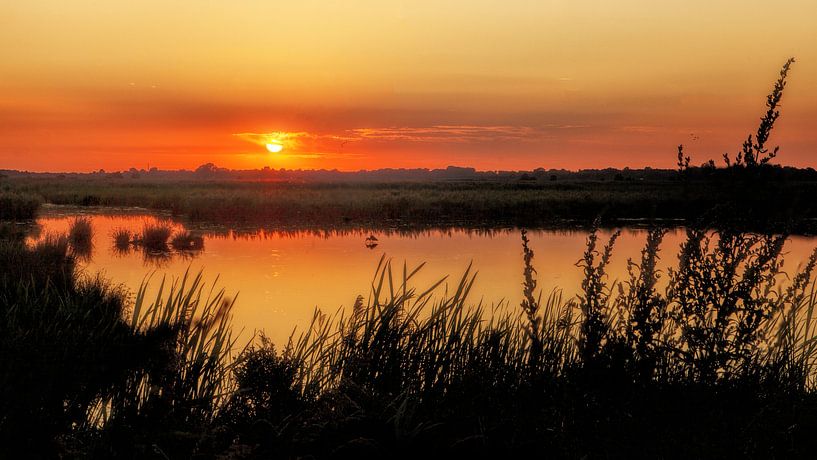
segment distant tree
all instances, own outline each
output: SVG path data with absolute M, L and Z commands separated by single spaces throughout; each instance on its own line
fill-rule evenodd
M 207 174 L 212 173 L 217 171 L 217 167 L 212 163 L 207 163 L 198 167 L 195 171 L 196 173 L 201 174 Z
M 198 176 L 204 178 L 210 178 L 215 176 L 220 173 L 229 171 L 227 169 L 218 167 L 212 163 L 207 163 L 198 167 L 194 172 Z

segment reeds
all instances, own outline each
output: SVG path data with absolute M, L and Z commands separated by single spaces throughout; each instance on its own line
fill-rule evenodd
M 114 244 L 114 248 L 121 252 L 127 252 L 130 246 L 133 242 L 134 238 L 130 230 L 123 228 L 118 228 L 113 231 L 112 237 Z
M 794 456 L 810 454 L 815 445 L 806 434 L 817 428 L 815 305 L 817 252 L 789 278 L 782 272 L 782 237 L 690 229 L 676 265 L 665 273 L 658 270 L 662 229 L 650 231 L 639 261 L 629 261 L 629 277 L 621 283 L 610 283 L 606 268 L 615 253 L 615 235 L 603 245 L 593 230 L 579 266 L 585 273 L 580 297 L 565 300 L 557 289 L 544 296 L 535 276 L 534 255 L 526 233 L 522 234 L 522 305 L 488 304 L 471 300 L 477 274 L 469 267 L 452 283 L 445 278 L 421 288 L 414 282 L 422 267 L 396 266 L 384 256 L 378 264 L 367 298 L 359 296 L 351 308 L 327 315 L 316 310 L 313 321 L 279 350 L 265 339 L 242 353 L 229 326 L 233 302 L 222 291 L 205 285 L 201 273 L 169 282 L 163 279 L 152 297 L 146 280 L 131 303 L 98 280 L 86 284 L 76 281 L 64 238 L 30 249 L 0 245 L 3 261 L 3 305 L 37 305 L 46 307 L 5 310 L 1 360 L 17 393 L 26 385 L 69 402 L 53 406 L 46 413 L 83 432 L 99 434 L 109 452 L 123 452 L 135 445 L 157 446 L 176 457 L 242 451 L 325 457 L 364 436 L 372 440 L 363 452 L 377 456 L 402 448 L 407 455 L 458 454 L 483 450 L 542 453 L 566 458 L 610 456 L 686 457 L 764 456 L 785 449 Z M 37 381 L 59 381 L 59 386 L 23 384 L 20 363 L 8 358 L 29 349 L 45 353 L 46 364 L 61 358 L 58 368 L 38 367 Z M 50 340 L 80 357 L 69 359 L 43 344 Z M 38 258 L 51 261 L 36 269 L 26 262 Z M 22 425 L 34 428 L 44 417 Z M 45 282 L 51 292 L 36 288 Z
M 90 218 L 86 217 L 77 217 L 70 223 L 68 233 L 68 241 L 70 245 L 72 255 L 82 260 L 89 260 L 92 254 L 93 248 L 93 226 Z
M 201 236 L 188 231 L 180 231 L 175 234 L 170 241 L 170 246 L 177 251 L 196 252 L 204 249 L 204 238 Z
M 136 249 L 142 252 L 145 264 L 150 265 L 158 265 L 171 260 L 176 256 L 187 257 L 195 257 L 204 250 L 204 237 L 184 229 L 174 232 L 171 226 L 165 222 L 151 223 L 145 222 L 140 233 L 133 234 L 130 230 L 123 228 L 116 229 L 112 232 L 113 246 L 114 253 L 120 256 L 129 255 L 132 249 Z
M 85 433 L 114 433 L 123 426 L 142 426 L 122 452 L 149 454 L 153 448 L 132 450 L 138 439 L 154 439 L 205 425 L 217 415 L 222 400 L 231 393 L 230 358 L 235 342 L 230 330 L 230 310 L 234 302 L 225 298 L 224 292 L 205 285 L 201 273 L 170 282 L 162 281 L 152 300 L 147 298 L 147 279 L 131 303 L 126 292 L 98 277 L 86 278 L 75 270 L 68 238 L 47 236 L 35 246 L 27 247 L 18 241 L 0 241 L 0 396 L 0 438 L 6 447 L 12 443 L 30 455 L 49 456 L 55 452 L 52 440 L 60 436 L 81 436 Z M 169 453 L 186 444 L 186 435 L 178 435 L 167 448 Z M 108 447 L 117 449 L 124 446 L 113 444 Z
M 97 424 L 119 423 L 132 418 L 153 418 L 159 416 L 181 423 L 194 425 L 208 423 L 216 417 L 223 402 L 232 392 L 230 373 L 233 365 L 232 352 L 240 353 L 242 349 L 235 349 L 237 339 L 232 335 L 230 320 L 234 300 L 226 298 L 224 290 L 215 290 L 215 283 L 208 287 L 204 282 L 201 271 L 193 277 L 187 271 L 183 276 L 170 282 L 163 277 L 151 301 L 148 297 L 149 285 L 147 278 L 138 289 L 128 321 L 131 330 L 137 335 L 160 336 L 168 348 L 164 348 L 168 358 L 163 369 L 138 369 L 129 379 L 128 384 L 99 402 L 93 414 Z M 163 414 L 156 413 L 157 407 L 162 407 Z
M 161 222 L 156 224 L 149 223 L 145 223 L 137 240 L 137 243 L 148 251 L 163 252 L 167 252 L 168 248 L 168 241 L 171 236 L 173 231 L 170 225 Z
M 42 199 L 37 195 L 29 193 L 22 193 L 6 191 L 0 191 L 0 220 L 20 220 L 33 219 L 42 203 Z
M 663 230 L 650 231 L 639 261 L 629 261 L 629 278 L 621 283 L 610 283 L 605 270 L 613 255 L 617 233 L 602 246 L 595 231 L 589 234 L 587 249 L 578 265 L 584 272 L 581 296 L 566 300 L 555 290 L 543 301 L 535 279 L 532 248 L 523 232 L 523 303 L 518 309 L 502 304 L 490 308 L 468 301 L 475 277 L 470 268 L 450 287 L 442 279 L 423 290 L 411 285 L 420 267 L 394 269 L 389 260 L 381 259 L 367 300 L 360 296 L 351 310 L 328 315 L 316 311 L 311 324 L 278 353 L 267 341 L 249 351 L 237 372 L 247 391 L 231 400 L 231 415 L 242 414 L 235 426 L 248 426 L 247 418 L 268 416 L 283 424 L 289 410 L 302 414 L 296 423 L 322 425 L 310 440 L 319 446 L 338 441 L 344 423 L 364 417 L 372 423 L 398 426 L 397 437 L 411 439 L 438 423 L 450 427 L 437 449 L 461 437 L 478 436 L 482 444 L 521 450 L 517 442 L 535 442 L 553 446 L 540 451 L 568 455 L 637 455 L 640 449 L 661 456 L 671 452 L 745 452 L 748 433 L 774 431 L 793 421 L 810 424 L 786 408 L 793 399 L 817 410 L 814 393 L 817 333 L 814 323 L 815 285 L 812 276 L 817 260 L 816 254 L 787 281 L 781 269 L 782 237 L 690 230 L 678 261 L 662 286 L 658 262 Z M 767 452 L 781 439 L 772 437 L 752 445 L 752 453 Z M 670 447 L 638 433 L 657 429 L 659 439 L 674 439 Z M 264 398 L 261 388 L 274 388 L 285 403 Z M 786 413 L 780 418 L 763 418 L 770 406 Z M 623 446 L 617 439 L 624 429 L 634 439 Z M 719 426 L 723 437 L 713 438 L 706 433 Z M 300 451 L 320 456 L 320 449 Z M 329 412 L 335 423 L 325 426 Z
M 713 170 L 691 167 L 680 182 L 674 170 L 602 170 L 567 173 L 556 182 L 545 180 L 532 185 L 508 183 L 499 178 L 483 181 L 368 184 L 282 183 L 229 181 L 204 183 L 193 181 L 131 182 L 95 180 L 73 177 L 59 182 L 43 178 L 16 178 L 12 184 L 21 193 L 43 196 L 49 203 L 78 205 L 88 195 L 104 195 L 104 204 L 115 206 L 135 206 L 168 211 L 194 221 L 223 224 L 238 223 L 261 224 L 273 229 L 314 228 L 394 228 L 465 227 L 469 228 L 566 226 L 566 221 L 589 223 L 602 211 L 606 215 L 605 226 L 622 219 L 697 219 L 701 209 L 732 206 L 745 229 L 766 231 L 775 223 L 792 219 L 803 230 L 814 230 L 809 218 L 817 217 L 817 207 L 810 205 L 817 178 L 812 170 L 776 167 L 756 168 L 763 181 L 752 180 L 752 193 L 737 192 L 730 186 L 738 170 L 721 168 Z M 625 181 L 613 180 L 616 173 L 625 176 Z
M 82 246 L 91 244 L 93 235 L 93 226 L 90 218 L 84 217 L 77 217 L 69 225 L 68 237 L 69 241 L 72 245 L 77 245 Z

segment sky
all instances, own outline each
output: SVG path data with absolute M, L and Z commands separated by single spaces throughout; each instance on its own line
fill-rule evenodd
M 683 143 L 695 164 L 737 151 L 747 135 L 754 132 L 779 69 L 788 57 L 796 57 L 771 143 L 780 146 L 779 164 L 817 168 L 817 0 L 746 1 L 546 0 L 411 0 L 279 1 L 243 0 L 113 1 L 87 0 L 0 1 L 0 169 L 43 171 L 121 170 L 130 168 L 191 169 L 208 162 L 227 168 L 359 169 L 470 166 L 482 170 L 551 168 L 674 167 L 677 144 Z

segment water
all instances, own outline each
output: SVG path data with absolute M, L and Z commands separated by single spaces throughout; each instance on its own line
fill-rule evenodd
M 88 274 L 101 273 L 113 282 L 123 284 L 133 293 L 149 275 L 151 284 L 156 289 L 162 277 L 179 277 L 188 269 L 193 273 L 203 270 L 206 279 L 225 289 L 228 296 L 237 300 L 232 319 L 235 329 L 247 337 L 256 331 L 263 331 L 278 344 L 284 344 L 294 328 L 307 326 L 316 307 L 329 314 L 352 304 L 358 295 L 367 296 L 378 262 L 384 254 L 401 270 L 404 262 L 411 268 L 426 263 L 416 279 L 421 289 L 448 275 L 448 284 L 456 285 L 470 262 L 478 273 L 471 297 L 472 303 L 495 304 L 503 301 L 515 306 L 520 303 L 523 263 L 519 230 L 503 229 L 487 232 L 435 230 L 414 233 L 304 231 L 277 232 L 249 229 L 221 229 L 193 228 L 205 236 L 204 250 L 199 253 L 165 255 L 157 258 L 136 249 L 125 253 L 115 250 L 112 233 L 117 227 L 139 232 L 145 223 L 156 223 L 165 218 L 139 209 L 91 211 L 60 207 L 47 207 L 37 221 L 38 229 L 30 239 L 31 243 L 50 233 L 66 233 L 73 218 L 83 214 L 91 219 L 94 231 L 93 247 L 89 256 L 80 260 L 80 267 Z M 587 232 L 567 230 L 540 230 L 529 232 L 539 284 L 546 292 L 560 287 L 566 297 L 576 295 L 582 278 L 581 269 L 575 266 L 585 250 Z M 627 258 L 638 259 L 645 240 L 646 229 L 624 229 L 615 247 L 609 271 L 611 279 L 626 280 Z M 790 239 L 785 248 L 787 270 L 792 272 L 817 244 L 816 238 L 799 236 Z M 683 229 L 673 229 L 664 238 L 659 266 L 663 269 L 676 263 L 677 250 L 685 235 Z M 612 231 L 600 231 L 600 241 L 605 244 Z M 185 230 L 184 224 L 172 222 L 175 231 Z

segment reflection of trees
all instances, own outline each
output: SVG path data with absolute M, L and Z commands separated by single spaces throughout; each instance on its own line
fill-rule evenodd
M 252 228 L 230 227 L 225 226 L 215 228 L 211 227 L 201 230 L 206 237 L 219 239 L 240 240 L 296 239 L 307 237 L 326 239 L 337 237 L 359 237 L 364 244 L 371 243 L 370 236 L 411 238 L 415 239 L 433 237 L 453 237 L 460 236 L 493 238 L 517 233 L 520 229 L 516 227 L 446 227 L 442 226 L 434 227 L 381 227 L 317 228 L 306 227 L 288 228 Z M 586 229 L 578 225 L 574 226 L 563 225 L 551 227 L 539 227 L 530 233 L 545 233 L 563 235 L 585 234 Z M 633 229 L 637 234 L 642 229 Z M 377 243 L 377 239 L 372 242 Z
M 230 228 L 222 229 L 208 229 L 204 234 L 209 238 L 240 240 L 296 239 L 307 237 L 326 239 L 337 237 L 359 237 L 365 241 L 369 241 L 367 237 L 374 235 L 389 237 L 396 236 L 407 238 L 419 238 L 445 236 L 450 237 L 460 235 L 490 237 L 505 235 L 518 230 L 514 228 L 463 228 L 456 227 L 444 228 L 440 227 L 428 228 L 374 228 L 370 227 L 350 228 L 309 228 L 275 229 L 256 228 L 252 229 Z

